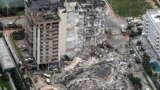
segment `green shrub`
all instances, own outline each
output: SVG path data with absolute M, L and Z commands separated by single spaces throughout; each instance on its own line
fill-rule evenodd
M 3 35 L 3 34 L 1 31 L 0 36 L 1 39 Z
M 25 38 L 25 34 L 24 30 L 19 30 L 12 33 L 12 38 L 15 40 L 21 40 Z
M 142 88 L 141 79 L 137 77 L 133 77 L 132 73 L 130 76 L 129 74 L 129 79 L 136 89 L 141 89 Z
M 7 74 L 5 72 L 4 74 L 3 72 L 2 77 L 4 81 L 9 81 L 9 78 Z

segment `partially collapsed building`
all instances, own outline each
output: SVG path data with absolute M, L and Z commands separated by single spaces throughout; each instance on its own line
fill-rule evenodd
M 29 48 L 29 50 L 33 55 L 38 65 L 54 63 L 58 63 L 58 67 L 61 72 L 54 74 L 54 79 L 51 79 L 52 83 L 56 83 L 56 87 L 60 90 L 98 90 L 115 89 L 119 89 L 126 90 L 128 87 L 124 73 L 126 73 L 126 69 L 127 65 L 126 62 L 120 63 L 122 56 L 117 53 L 113 53 L 112 51 L 108 51 L 103 44 L 105 42 L 106 32 L 106 8 L 105 3 L 101 0 L 63 0 L 65 1 L 57 0 L 25 0 L 26 14 L 26 31 L 27 33 L 26 44 Z M 61 59 L 65 55 L 71 58 L 69 60 Z M 56 72 L 59 69 L 55 69 Z M 99 46 L 97 45 L 102 44 Z
M 104 33 L 105 29 L 104 21 L 105 21 L 105 9 L 104 5 L 105 5 L 103 1 L 95 0 L 86 1 L 80 2 L 79 3 L 73 0 L 64 0 L 66 1 L 60 0 L 26 0 L 25 3 L 25 7 L 26 29 L 26 45 L 29 49 L 29 52 L 32 53 L 38 65 L 45 64 L 53 63 L 58 61 L 64 54 L 71 55 L 71 57 L 73 57 L 79 52 L 81 48 L 87 45 L 93 44 L 94 45 L 101 42 L 100 38 L 102 33 Z

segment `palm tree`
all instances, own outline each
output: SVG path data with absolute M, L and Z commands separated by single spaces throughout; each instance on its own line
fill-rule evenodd
M 7 7 L 3 7 L 5 8 L 2 8 L 1 13 L 2 16 L 7 16 Z

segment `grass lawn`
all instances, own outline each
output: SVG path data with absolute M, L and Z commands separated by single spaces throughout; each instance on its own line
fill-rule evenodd
M 17 15 L 20 16 L 24 15 L 24 11 L 17 11 Z
M 141 15 L 145 13 L 147 9 L 150 9 L 151 8 L 147 2 L 145 1 L 147 0 L 108 0 L 113 9 L 114 9 L 115 13 L 116 13 L 121 16 L 126 17 L 133 16 L 133 17 Z
M 5 86 L 7 90 L 11 90 L 9 83 L 10 82 L 3 81 L 2 77 L 0 77 L 0 87 L 2 90 L 6 90 L 4 88 Z

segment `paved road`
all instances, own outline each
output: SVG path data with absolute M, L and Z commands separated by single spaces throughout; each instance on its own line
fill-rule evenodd
M 5 37 L 9 47 L 12 54 L 15 59 L 16 64 L 18 64 L 20 60 L 19 59 L 17 55 L 16 56 L 17 53 L 15 49 L 14 49 L 12 44 L 10 40 L 9 41 L 9 37 Z M 29 73 L 27 69 L 26 72 L 26 73 L 28 76 L 32 81 L 33 83 L 32 75 L 31 77 L 30 71 Z M 18 72 L 20 72 L 18 68 L 17 67 L 17 71 L 20 77 L 21 77 L 20 73 Z M 33 84 L 33 85 L 34 90 L 36 86 Z M 24 81 L 23 84 L 25 87 Z M 21 79 L 23 80 L 22 77 Z
M 6 25 L 10 22 L 13 22 L 18 16 L 14 17 L 10 17 L 0 18 L 0 21 L 5 25 Z M 24 25 L 25 23 L 25 21 L 24 16 L 21 16 L 20 19 L 19 19 L 14 23 L 19 24 L 20 24 Z
M 134 41 L 130 41 L 130 44 L 133 49 L 138 57 L 141 61 L 142 63 L 143 60 L 141 56 L 139 54 L 136 48 L 135 47 L 134 43 L 132 42 Z

